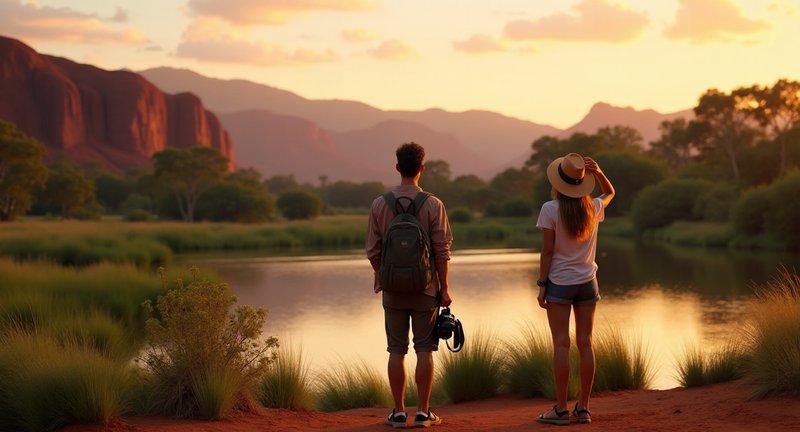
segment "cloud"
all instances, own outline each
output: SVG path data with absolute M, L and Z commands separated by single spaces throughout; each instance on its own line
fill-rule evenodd
M 623 6 L 611 4 L 608 0 L 584 0 L 572 8 L 574 13 L 561 13 L 532 20 L 515 20 L 507 23 L 504 30 L 505 37 L 518 40 L 541 39 L 575 41 L 599 41 L 613 43 L 621 43 L 637 37 L 644 29 L 649 21 L 645 13 L 630 10 Z
M 109 19 L 109 21 L 119 23 L 127 23 L 129 20 L 129 15 L 128 11 L 122 8 L 118 7 L 117 8 L 114 15 Z
M 474 54 L 498 52 L 502 52 L 507 50 L 505 44 L 501 41 L 491 36 L 484 34 L 476 34 L 466 40 L 462 41 L 454 41 L 452 45 L 455 50 Z
M 717 40 L 729 40 L 738 35 L 748 35 L 771 28 L 765 21 L 747 18 L 737 6 L 729 0 L 679 0 L 680 5 L 676 17 L 675 23 L 663 32 L 666 37 L 677 39 L 685 38 L 697 43 L 702 43 Z
M 188 6 L 190 13 L 197 16 L 216 17 L 235 25 L 243 25 L 247 26 L 285 24 L 292 16 L 313 11 L 339 11 L 343 12 L 372 10 L 375 6 L 375 0 L 190 0 Z
M 416 52 L 412 47 L 397 39 L 391 39 L 383 42 L 375 48 L 369 51 L 372 56 L 378 59 L 393 60 L 403 60 L 416 57 Z
M 352 42 L 356 43 L 373 41 L 377 39 L 377 35 L 370 31 L 365 29 L 358 28 L 354 29 L 346 29 L 341 32 L 342 38 L 347 42 Z
M 269 42 L 257 40 L 246 33 L 232 29 L 229 25 L 218 19 L 202 18 L 192 22 L 183 35 L 182 41 L 175 50 L 176 57 L 190 58 L 201 61 L 211 62 L 249 64 L 261 66 L 289 66 L 313 63 L 333 62 L 339 58 L 332 50 L 320 51 L 300 48 L 293 50 Z
M 141 44 L 147 42 L 146 36 L 133 28 L 115 29 L 95 14 L 88 14 L 64 7 L 39 6 L 36 2 L 24 3 L 17 0 L 0 0 L 0 27 L 3 33 L 36 40 L 40 40 L 90 44 Z

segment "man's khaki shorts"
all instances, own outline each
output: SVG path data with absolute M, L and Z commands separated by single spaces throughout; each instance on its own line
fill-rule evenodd
M 437 314 L 437 298 L 422 293 L 410 294 L 383 292 L 383 304 L 385 315 L 385 327 L 387 338 L 387 351 L 391 353 L 404 354 L 408 353 L 409 339 L 409 320 L 413 332 L 414 352 L 430 352 L 438 350 L 438 339 L 434 333 Z

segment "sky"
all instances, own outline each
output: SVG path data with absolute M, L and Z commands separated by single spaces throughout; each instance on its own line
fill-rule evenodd
M 597 101 L 666 113 L 692 108 L 705 90 L 715 88 L 725 91 L 751 84 L 769 85 L 781 78 L 800 80 L 800 0 L 284 0 L 0 0 L 0 35 L 20 39 L 38 51 L 105 68 L 141 70 L 161 66 L 190 69 L 207 76 L 226 79 L 241 78 L 288 90 L 307 98 L 357 100 L 382 109 L 409 109 L 440 108 L 455 112 L 479 108 L 564 129 L 579 121 Z

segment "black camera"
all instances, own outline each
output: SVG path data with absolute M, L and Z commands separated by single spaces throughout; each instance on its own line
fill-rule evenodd
M 457 325 L 455 316 L 451 312 L 449 307 L 445 307 L 447 308 L 443 308 L 437 318 L 437 332 L 438 338 L 446 340 L 452 337 Z

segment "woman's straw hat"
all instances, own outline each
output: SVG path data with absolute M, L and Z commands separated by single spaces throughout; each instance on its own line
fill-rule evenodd
M 548 179 L 550 183 L 557 191 L 566 196 L 576 198 L 582 197 L 589 194 L 593 191 L 595 184 L 595 179 L 593 175 L 586 175 L 584 158 L 580 154 L 574 153 L 570 153 L 553 161 L 548 167 L 547 172 Z

